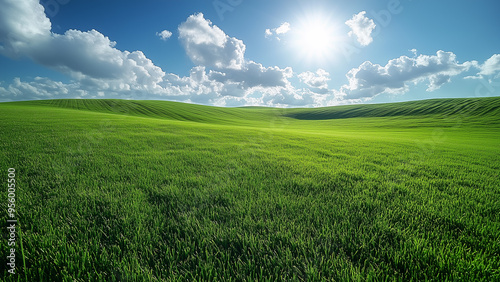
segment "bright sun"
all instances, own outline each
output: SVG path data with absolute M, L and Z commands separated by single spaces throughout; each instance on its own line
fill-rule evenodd
M 338 39 L 338 35 L 335 26 L 329 18 L 329 17 L 319 14 L 310 15 L 305 17 L 298 22 L 297 29 L 294 38 L 294 46 L 298 49 L 297 51 L 308 59 L 313 61 L 329 59 L 333 54 L 335 48 L 335 44 Z

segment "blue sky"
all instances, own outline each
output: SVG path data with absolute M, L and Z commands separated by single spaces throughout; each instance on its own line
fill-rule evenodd
M 289 107 L 313 107 L 343 104 L 391 102 L 434 98 L 500 96 L 500 39 L 498 35 L 500 3 L 494 0 L 476 1 L 437 1 L 421 0 L 345 1 L 183 0 L 108 1 L 96 0 L 0 0 L 0 101 L 69 98 L 111 98 L 168 100 L 222 106 L 242 106 L 251 105 Z

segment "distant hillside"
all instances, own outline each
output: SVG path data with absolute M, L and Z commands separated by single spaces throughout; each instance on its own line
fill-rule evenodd
M 340 106 L 310 109 L 290 109 L 286 115 L 296 119 L 309 120 L 341 119 L 363 117 L 383 117 L 406 116 L 441 115 L 454 115 L 477 116 L 493 116 L 500 117 L 500 97 L 490 97 L 486 98 L 445 99 L 436 99 L 417 101 L 382 104 L 367 104 Z
M 100 99 L 56 99 L 54 100 L 47 100 L 16 102 L 4 103 L 15 105 L 55 107 L 105 113 L 144 117 L 196 122 L 220 124 L 250 124 L 269 119 L 274 111 L 270 108 L 259 109 L 239 108 L 227 108 L 192 104 L 168 101 L 136 100 Z
M 221 124 L 256 125 L 267 123 L 278 118 L 282 119 L 309 120 L 328 120 L 358 118 L 396 117 L 419 117 L 430 116 L 434 117 L 458 115 L 462 117 L 474 117 L 481 118 L 489 123 L 500 121 L 500 97 L 490 97 L 486 98 L 440 99 L 381 104 L 365 104 L 338 106 L 318 108 L 301 108 L 285 109 L 257 107 L 226 108 L 165 101 L 149 101 L 94 99 L 63 99 L 1 103 L 5 105 L 40 106 L 64 108 L 105 113 L 184 121 Z

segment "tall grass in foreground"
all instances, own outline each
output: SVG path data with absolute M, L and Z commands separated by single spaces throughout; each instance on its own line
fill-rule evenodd
M 0 172 L 14 166 L 18 172 L 18 214 L 21 225 L 26 268 L 18 264 L 18 276 L 11 276 L 4 270 L 0 275 L 1 280 L 14 281 L 26 275 L 30 281 L 71 281 L 264 280 L 387 280 L 392 281 L 429 280 L 500 281 L 500 147 L 500 126 L 489 121 L 497 119 L 497 115 L 463 117 L 460 123 L 443 122 L 442 116 L 369 117 L 332 120 L 298 120 L 288 117 L 289 112 L 269 109 L 221 109 L 217 120 L 208 113 L 192 123 L 189 104 L 180 112 L 156 112 L 156 119 L 136 114 L 124 103 L 125 114 L 101 110 L 97 112 L 42 106 L 30 103 L 0 104 Z M 7 251 L 5 240 L 0 245 L 3 260 Z M 6 193 L 0 192 L 0 201 L 6 204 Z M 2 211 L 1 222 L 5 224 L 7 217 Z

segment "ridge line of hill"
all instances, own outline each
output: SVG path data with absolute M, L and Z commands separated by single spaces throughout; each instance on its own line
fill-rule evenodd
M 394 103 L 346 105 L 316 108 L 276 108 L 254 107 L 227 108 L 166 101 L 144 100 L 94 99 L 63 99 L 11 102 L 0 103 L 6 105 L 34 106 L 53 107 L 107 113 L 187 121 L 214 123 L 229 123 L 233 120 L 246 121 L 260 121 L 281 118 L 290 118 L 298 120 L 330 120 L 369 117 L 373 118 L 384 117 L 396 117 L 401 116 L 412 117 L 435 116 L 454 116 L 452 115 L 500 118 L 500 97 L 486 97 L 482 98 L 468 98 L 434 99 Z

